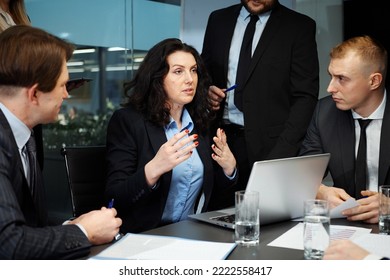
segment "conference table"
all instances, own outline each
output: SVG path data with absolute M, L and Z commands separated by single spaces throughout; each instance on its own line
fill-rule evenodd
M 296 225 L 300 221 L 286 221 L 282 222 L 260 226 L 260 241 L 258 245 L 249 247 L 241 246 L 236 246 L 227 258 L 233 260 L 246 260 L 250 259 L 267 260 L 303 260 L 303 250 L 299 250 L 279 247 L 268 246 L 268 244 Z M 168 236 L 187 238 L 197 240 L 220 242 L 234 242 L 234 230 L 221 227 L 202 222 L 189 219 L 184 221 L 164 226 L 143 232 L 145 234 Z M 368 224 L 361 222 L 351 222 L 344 219 L 331 219 L 331 225 L 339 225 L 360 227 L 372 229 L 371 233 L 378 233 L 378 224 Z M 94 256 L 110 245 L 93 246 L 89 257 Z

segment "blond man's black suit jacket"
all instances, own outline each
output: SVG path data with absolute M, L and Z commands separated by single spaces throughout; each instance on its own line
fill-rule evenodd
M 357 197 L 355 187 L 355 130 L 354 121 L 350 110 L 346 111 L 339 110 L 330 95 L 319 100 L 302 146 L 300 153 L 302 155 L 325 153 L 331 153 L 330 161 L 328 165 L 328 169 L 332 177 L 335 186 L 345 189 L 346 192 L 353 197 Z M 390 183 L 389 171 L 390 167 L 390 101 L 388 96 L 382 124 L 380 142 L 380 148 L 378 178 L 378 185 Z
M 47 212 L 44 201 L 44 190 L 43 186 L 37 187 L 32 197 L 25 177 L 22 163 L 16 142 L 8 122 L 0 108 L 0 245 L 0 259 L 61 259 L 78 258 L 87 255 L 91 245 L 82 231 L 75 225 L 71 225 L 47 226 Z

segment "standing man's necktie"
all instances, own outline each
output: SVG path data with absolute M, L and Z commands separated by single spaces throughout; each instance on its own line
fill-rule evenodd
M 237 69 L 236 80 L 237 87 L 234 94 L 234 102 L 236 107 L 241 111 L 243 107 L 243 102 L 242 91 L 252 56 L 252 44 L 257 22 L 259 18 L 257 15 L 250 15 L 250 21 L 247 26 L 244 35 L 243 41 L 241 47 L 238 65 Z
M 355 171 L 355 186 L 356 184 L 355 193 L 355 198 L 357 199 L 361 197 L 361 190 L 367 190 L 367 150 L 366 129 L 371 121 L 371 119 L 362 120 L 364 119 L 358 119 L 359 124 L 361 129 L 357 156 L 356 160 Z

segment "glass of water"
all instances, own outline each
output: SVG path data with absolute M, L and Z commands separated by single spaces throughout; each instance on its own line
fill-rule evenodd
M 235 242 L 240 245 L 251 246 L 259 244 L 260 225 L 259 224 L 259 193 L 255 191 L 237 191 L 235 194 Z
M 379 233 L 381 234 L 390 235 L 390 185 L 381 185 L 383 186 L 379 186 Z
M 304 203 L 304 231 L 303 235 L 304 253 L 304 258 L 310 260 L 320 260 L 323 258 L 324 252 L 328 246 L 330 241 L 330 223 L 329 206 L 327 201 L 323 200 L 314 199 L 312 200 L 306 200 Z

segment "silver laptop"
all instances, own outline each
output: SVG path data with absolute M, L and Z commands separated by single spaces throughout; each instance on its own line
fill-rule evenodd
M 247 185 L 246 190 L 251 190 L 258 191 L 260 195 L 260 224 L 262 225 L 303 217 L 303 201 L 315 198 L 318 189 L 322 181 L 330 158 L 330 153 L 322 154 L 288 158 L 255 162 L 252 168 L 250 176 Z M 194 219 L 228 228 L 234 228 L 234 214 L 235 210 L 233 206 L 232 208 L 191 215 L 189 217 Z

